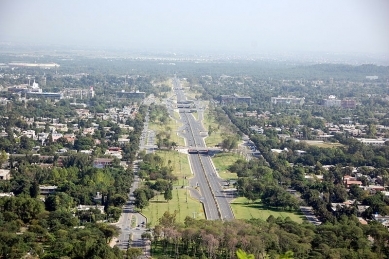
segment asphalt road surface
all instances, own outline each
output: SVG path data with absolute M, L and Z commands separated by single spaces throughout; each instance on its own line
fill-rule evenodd
M 210 157 L 206 154 L 189 154 L 189 160 L 194 176 L 191 182 L 195 184 L 199 189 L 201 196 L 200 200 L 203 204 L 206 216 L 207 219 L 212 220 L 218 219 L 229 220 L 234 218 L 226 193 L 223 190 L 222 185 L 223 181 L 218 177 L 214 168 Z M 190 112 L 190 109 L 180 108 L 179 112 L 182 124 L 183 122 L 182 135 L 185 137 L 186 143 L 189 149 L 207 149 L 204 140 L 204 134 L 205 130 L 200 121 L 197 121 Z M 178 79 L 174 77 L 173 82 L 175 91 L 177 98 L 177 103 L 182 103 L 188 101 Z M 202 116 L 203 107 L 199 107 L 199 102 L 195 102 L 196 107 L 199 115 L 199 119 L 201 120 Z
M 139 181 L 137 177 L 135 177 L 133 184 L 130 190 L 128 202 L 124 205 L 122 214 L 118 221 L 115 225 L 121 230 L 120 234 L 118 238 L 117 246 L 121 249 L 126 249 L 129 247 L 135 247 L 133 246 L 142 247 L 145 245 L 140 235 L 146 231 L 146 226 L 147 222 L 145 217 L 135 211 L 134 202 L 134 198 L 133 194 L 134 190 L 138 187 L 138 181 Z M 134 222 L 134 224 L 131 223 Z

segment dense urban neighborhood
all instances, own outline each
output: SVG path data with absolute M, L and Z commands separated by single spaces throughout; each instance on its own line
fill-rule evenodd
M 0 258 L 235 258 L 238 250 L 262 258 L 389 258 L 389 70 L 388 66 L 327 64 L 293 64 L 271 60 L 228 60 L 199 57 L 185 58 L 179 56 L 135 58 L 113 54 L 109 58 L 83 53 L 71 54 L 57 51 L 52 55 L 33 52 L 23 56 L 6 52 L 0 55 L 0 189 Z

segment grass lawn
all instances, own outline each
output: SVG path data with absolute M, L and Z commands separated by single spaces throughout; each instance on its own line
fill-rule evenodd
M 212 157 L 212 160 L 218 172 L 219 176 L 223 179 L 236 179 L 238 178 L 236 173 L 232 173 L 228 171 L 228 167 L 234 163 L 240 158 L 243 158 L 237 154 L 233 153 L 220 153 Z
M 189 82 L 185 80 L 182 80 L 180 81 L 183 88 L 185 88 L 185 94 L 188 98 L 189 99 L 196 99 L 196 96 L 200 96 L 202 94 L 196 91 L 191 91 L 189 87 L 190 87 L 190 83 Z
M 210 125 L 214 130 L 211 134 L 211 135 L 206 138 L 205 139 L 206 145 L 210 147 L 214 146 L 222 142 L 222 135 L 221 137 L 222 128 L 215 120 L 214 118 L 210 116 L 208 112 L 204 112 L 203 117 L 204 115 L 203 124 L 204 128 L 207 130 L 208 130 Z M 219 126 L 219 130 L 218 128 Z
M 283 218 L 290 217 L 294 222 L 302 223 L 304 218 L 302 212 L 294 212 L 284 211 L 280 209 L 272 208 L 267 208 L 263 206 L 260 202 L 255 202 L 251 203 L 244 197 L 240 197 L 235 199 L 231 202 L 231 206 L 234 213 L 236 219 L 246 219 L 257 218 L 265 220 L 272 214 L 275 218 L 279 217 Z
M 173 168 L 173 173 L 176 177 L 177 175 L 178 181 L 173 184 L 177 185 L 188 185 L 188 179 L 192 177 L 192 173 L 191 172 L 187 155 L 176 151 L 170 150 L 160 150 L 156 152 L 165 161 L 165 165 L 169 165 L 168 164 L 169 159 L 171 162 L 170 164 Z M 184 177 L 188 177 L 185 180 Z
M 177 145 L 182 146 L 184 146 L 185 145 L 184 140 L 183 138 L 178 136 L 177 133 L 178 128 L 182 126 L 182 123 L 178 122 L 175 121 L 170 118 L 168 118 L 168 122 L 165 124 L 156 123 L 150 122 L 148 127 L 152 130 L 154 130 L 157 135 L 159 133 L 157 132 L 166 131 L 169 127 L 171 131 L 171 141 L 173 141 L 177 143 Z
M 180 116 L 178 112 L 175 111 L 173 114 L 174 120 L 175 118 L 178 122 L 180 120 Z M 182 126 L 182 123 L 178 123 L 181 124 Z
M 196 96 L 200 96 L 201 94 L 196 92 L 188 91 L 186 91 L 186 95 L 188 98 L 189 99 L 195 100 L 196 98 Z
M 325 148 L 340 147 L 344 146 L 343 144 L 339 143 L 335 143 L 319 141 L 305 140 L 305 142 L 309 145 Z
M 158 219 L 161 218 L 165 211 L 172 213 L 176 210 L 177 212 L 176 221 L 183 223 L 186 216 L 193 217 L 195 213 L 196 219 L 205 219 L 205 216 L 202 205 L 201 203 L 195 200 L 190 197 L 190 193 L 184 187 L 183 189 L 179 188 L 173 190 L 173 199 L 168 202 L 164 201 L 163 194 L 155 197 L 150 201 L 148 206 L 142 210 L 142 214 L 144 214 L 147 218 L 147 222 L 151 224 L 151 228 L 158 224 Z M 188 202 L 185 202 L 187 198 Z

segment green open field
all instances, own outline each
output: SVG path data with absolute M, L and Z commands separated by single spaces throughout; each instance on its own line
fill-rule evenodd
M 188 192 L 185 188 L 173 189 L 173 199 L 168 202 L 164 201 L 163 194 L 155 197 L 150 201 L 148 206 L 142 210 L 142 214 L 144 214 L 147 218 L 147 222 L 153 227 L 158 223 L 158 219 L 161 218 L 165 211 L 172 213 L 176 210 L 177 212 L 176 221 L 183 223 L 186 216 L 193 217 L 195 216 L 196 219 L 205 219 L 205 216 L 202 205 L 201 203 L 191 198 L 190 196 L 189 189 Z
M 190 91 L 186 91 L 186 96 L 189 97 L 187 98 L 192 100 L 196 99 L 197 96 L 202 95 L 199 93 Z
M 178 122 L 180 120 L 180 116 L 178 112 L 174 112 L 173 114 L 173 118 L 177 120 Z M 178 123 L 178 125 L 182 125 L 182 123 Z
M 172 130 L 171 131 L 171 140 L 177 143 L 177 145 L 182 146 L 184 146 L 185 145 L 184 140 L 183 138 L 178 136 L 177 133 L 178 128 L 182 126 L 182 123 L 176 121 L 170 118 L 168 118 L 168 122 L 166 124 L 154 123 L 150 122 L 148 127 L 150 128 L 148 129 L 154 130 L 157 135 L 159 133 L 157 132 L 165 131 L 168 129 Z
M 305 140 L 303 141 L 305 142 L 309 145 L 325 148 L 340 147 L 345 146 L 339 143 L 335 143 L 319 141 Z
M 188 99 L 192 99 L 192 100 L 196 99 L 196 96 L 200 96 L 202 94 L 196 91 L 190 91 L 189 86 L 190 88 L 190 84 L 189 82 L 185 80 L 181 80 L 181 84 L 184 89 L 185 87 L 185 93 L 188 98 Z
M 210 116 L 208 112 L 204 112 L 204 114 L 203 125 L 206 130 L 208 130 L 210 125 L 214 130 L 211 135 L 206 138 L 205 139 L 206 144 L 209 148 L 210 147 L 217 145 L 222 142 L 222 138 L 221 133 L 222 132 L 221 127 L 219 127 L 219 125 L 215 120 L 215 118 Z
M 279 217 L 283 218 L 290 217 L 294 222 L 302 223 L 304 218 L 303 214 L 300 212 L 294 212 L 284 211 L 280 209 L 272 208 L 267 208 L 263 206 L 260 202 L 250 202 L 244 197 L 240 197 L 235 199 L 231 202 L 231 207 L 236 219 L 246 219 L 257 218 L 265 220 L 272 214 L 275 218 Z
M 165 165 L 169 165 L 168 162 L 170 160 L 170 164 L 173 168 L 173 174 L 178 177 L 178 181 L 173 184 L 178 185 L 182 185 L 187 186 L 188 184 L 188 179 L 192 177 L 192 173 L 191 172 L 187 155 L 176 151 L 170 150 L 160 150 L 155 153 L 157 154 L 165 161 Z M 187 179 L 184 178 L 186 177 Z
M 238 178 L 236 173 L 231 173 L 228 169 L 229 166 L 235 163 L 238 159 L 242 157 L 237 154 L 233 153 L 219 153 L 211 158 L 218 172 L 219 176 L 223 179 L 236 179 Z

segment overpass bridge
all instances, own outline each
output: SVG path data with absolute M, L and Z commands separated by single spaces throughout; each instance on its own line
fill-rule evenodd
M 212 148 L 208 147 L 192 147 L 182 146 L 178 146 L 177 149 L 183 150 L 187 149 L 188 153 L 191 154 L 205 154 L 221 152 L 222 150 L 222 149 L 215 147 Z

